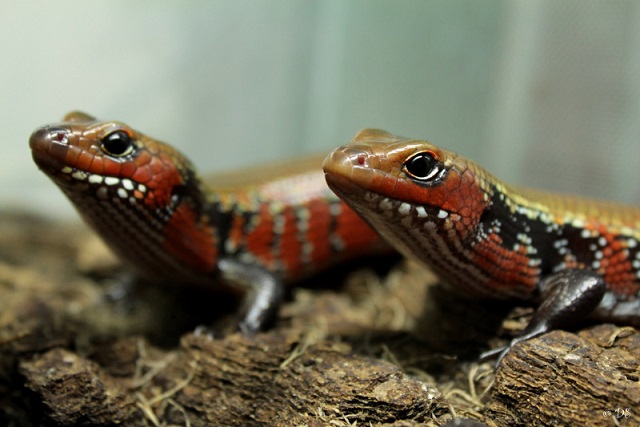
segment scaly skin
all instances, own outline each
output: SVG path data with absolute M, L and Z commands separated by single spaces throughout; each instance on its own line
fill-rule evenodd
M 333 151 L 324 161 L 325 176 L 330 187 L 390 243 L 404 255 L 422 262 L 454 288 L 469 296 L 505 299 L 545 300 L 526 334 L 536 335 L 551 328 L 564 326 L 577 309 L 580 315 L 591 314 L 601 318 L 640 326 L 640 209 L 617 204 L 514 187 L 500 181 L 470 160 L 422 140 L 406 139 L 378 130 L 363 130 L 350 143 Z
M 84 219 L 122 259 L 144 277 L 156 281 L 214 286 L 220 284 L 220 278 L 249 284 L 256 293 L 242 326 L 249 333 L 265 328 L 272 320 L 282 295 L 281 283 L 295 281 L 345 260 L 373 252 L 384 247 L 375 233 L 327 188 L 320 166 L 322 159 L 293 161 L 275 168 L 252 167 L 244 174 L 228 174 L 220 177 L 218 186 L 205 184 L 199 177 L 190 161 L 171 146 L 155 140 L 120 122 L 101 122 L 86 114 L 75 112 L 67 115 L 62 123 L 41 127 L 32 134 L 30 142 L 33 157 L 39 168 L 61 188 Z

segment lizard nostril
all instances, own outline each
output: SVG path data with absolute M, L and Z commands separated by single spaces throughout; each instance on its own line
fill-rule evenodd
M 50 134 L 51 139 L 54 143 L 55 142 L 63 144 L 67 144 L 69 141 L 67 132 L 63 130 L 52 130 Z

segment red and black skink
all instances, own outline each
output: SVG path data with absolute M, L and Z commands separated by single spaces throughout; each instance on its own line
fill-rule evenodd
M 422 262 L 454 288 L 469 296 L 505 299 L 538 300 L 540 304 L 526 330 L 507 347 L 589 315 L 608 320 L 640 327 L 640 208 L 516 187 L 503 183 L 470 160 L 422 140 L 406 139 L 378 130 L 369 129 L 359 132 L 352 142 L 333 151 L 324 161 L 324 171 L 329 186 L 391 244 L 404 255 Z
M 343 261 L 386 247 L 368 225 L 328 189 L 321 168 L 322 158 L 292 161 L 287 164 L 268 168 L 252 167 L 248 172 L 222 175 L 210 185 L 201 180 L 190 161 L 172 147 L 151 138 L 120 122 L 101 122 L 81 112 L 67 114 L 62 123 L 41 127 L 31 135 L 30 142 L 33 157 L 39 168 L 61 188 L 84 219 L 121 258 L 141 275 L 154 281 L 195 284 L 209 286 L 224 283 L 241 283 L 254 291 L 247 293 L 248 307 L 240 328 L 249 334 L 262 330 L 273 320 L 283 295 L 283 283 L 298 280 Z

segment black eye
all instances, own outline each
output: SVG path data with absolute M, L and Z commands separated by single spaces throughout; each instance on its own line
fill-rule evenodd
M 122 157 L 131 153 L 134 148 L 133 140 L 127 132 L 121 130 L 117 130 L 105 136 L 101 141 L 101 149 L 106 153 L 118 157 Z
M 404 163 L 404 167 L 403 169 L 411 178 L 422 181 L 429 181 L 440 176 L 444 169 L 438 160 L 437 161 L 432 152 L 420 152 L 411 157 Z

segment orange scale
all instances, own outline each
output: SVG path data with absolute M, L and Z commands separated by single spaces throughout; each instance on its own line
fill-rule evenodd
M 330 227 L 328 223 L 323 223 L 312 225 L 306 234 L 306 240 L 312 244 L 314 248 L 313 254 L 313 258 L 315 259 L 324 254 L 327 254 L 331 252 L 331 244 L 328 237 L 329 235 L 329 229 Z
M 122 162 L 121 172 L 121 176 L 124 177 L 129 178 L 133 176 L 136 171 L 138 167 L 135 163 L 131 162 L 124 162 L 123 164 Z
M 638 284 L 633 282 L 633 280 L 628 280 L 621 282 L 616 283 L 608 282 L 608 283 L 612 290 L 618 295 L 629 297 L 636 295 L 638 292 L 639 288 Z
M 460 231 L 464 231 L 467 227 L 467 226 L 464 221 L 456 221 L 454 224 L 455 229 L 460 232 Z
M 618 252 L 626 248 L 626 243 L 624 243 L 620 240 L 612 240 L 614 241 L 610 241 L 608 246 L 614 251 L 612 252 Z
M 311 255 L 311 259 L 314 265 L 319 265 L 326 261 L 332 256 L 332 252 L 330 247 L 328 244 L 322 243 L 324 244 L 314 245 L 314 249 Z
M 145 150 L 142 150 L 135 159 L 135 163 L 136 163 L 138 167 L 141 167 L 149 164 L 153 159 L 153 158 L 149 152 Z
M 164 249 L 184 264 L 189 266 L 201 272 L 211 272 L 215 270 L 217 259 L 216 244 L 212 230 L 208 227 L 193 226 L 197 220 L 192 210 L 184 204 L 176 210 L 169 221 L 165 226 L 165 240 L 163 244 Z
M 502 243 L 502 239 L 499 235 L 495 234 L 491 234 L 488 236 L 488 240 L 492 243 L 497 245 L 501 245 Z
M 147 185 L 150 180 L 151 180 L 153 175 L 151 173 L 147 166 L 141 166 L 143 167 L 138 167 L 132 176 L 132 177 L 136 182 L 141 183 Z
M 152 161 L 149 165 L 150 172 L 154 175 L 159 175 L 163 173 L 166 169 L 166 166 L 162 163 L 158 161 Z
M 285 265 L 286 270 L 295 270 L 301 267 L 301 248 L 299 243 L 290 241 L 281 246 L 280 251 L 281 255 L 280 256 L 281 260 Z
M 105 175 L 108 176 L 119 176 L 121 168 L 119 163 L 115 162 L 111 160 L 107 160 L 104 165 L 105 167 Z
M 246 236 L 246 245 L 247 251 L 253 254 L 264 262 L 269 263 L 273 261 L 274 257 L 272 252 L 273 230 L 273 220 L 266 207 L 267 206 L 262 206 L 260 210 L 258 224 L 251 233 Z
M 346 221 L 341 217 L 339 220 L 334 232 L 345 245 L 347 251 L 350 248 L 356 248 L 361 245 L 365 245 L 376 240 L 375 234 L 371 231 L 362 227 L 354 227 L 356 224 Z M 322 239 L 321 235 L 318 240 Z
M 612 264 L 619 264 L 624 263 L 628 261 L 628 254 L 622 251 L 617 251 L 617 253 L 614 249 L 614 251 L 610 258 L 609 258 Z
M 79 157 L 80 153 L 77 149 L 69 149 L 71 150 L 67 150 L 66 158 L 65 159 L 65 163 L 70 165 L 74 167 L 76 166 L 78 157 Z
M 100 157 L 94 157 L 92 160 L 90 168 L 90 172 L 91 172 L 98 175 L 104 175 L 105 169 L 104 162 L 102 158 Z
M 89 171 L 93 160 L 95 156 L 89 153 L 90 152 L 82 151 L 76 160 L 75 164 L 77 168 L 85 171 Z
M 159 188 L 158 191 L 154 192 L 154 195 L 156 200 L 156 204 L 163 207 L 168 206 L 171 197 L 170 193 L 165 189 L 167 188 Z
M 145 206 L 146 206 L 150 209 L 156 209 L 156 205 L 155 194 L 152 192 L 147 191 L 149 192 L 146 192 L 146 196 L 144 199 Z
M 400 195 L 397 193 L 405 193 L 407 185 L 398 185 L 398 179 L 394 177 L 384 176 L 379 183 L 379 187 L 378 191 L 383 194 L 391 194 L 396 196 Z M 394 198 L 403 198 L 401 196 Z
M 238 215 L 233 217 L 232 223 L 229 230 L 228 235 L 228 239 L 232 242 L 234 246 L 239 247 L 241 243 L 244 236 L 244 232 L 243 228 L 246 222 L 244 217 Z

